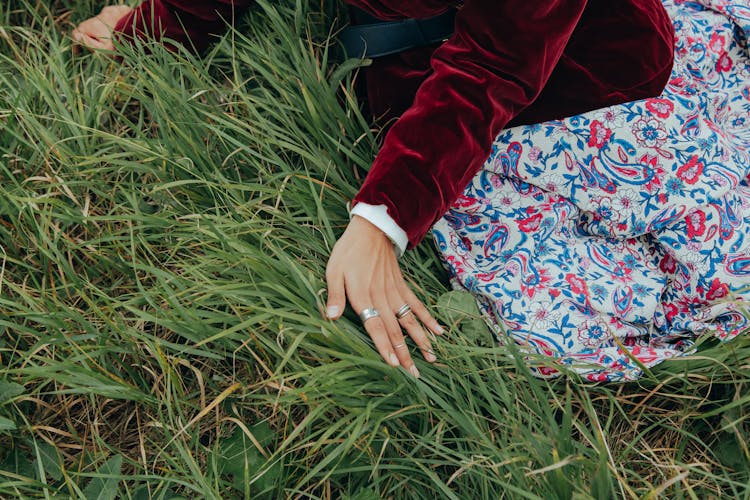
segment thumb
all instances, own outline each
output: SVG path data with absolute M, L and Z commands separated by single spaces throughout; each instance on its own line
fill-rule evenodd
M 326 271 L 326 278 L 328 290 L 327 304 L 325 314 L 328 319 L 334 320 L 339 318 L 343 312 L 346 304 L 344 274 L 336 269 L 329 267 Z

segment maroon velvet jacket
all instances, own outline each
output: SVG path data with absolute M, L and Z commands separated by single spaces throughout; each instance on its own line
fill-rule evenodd
M 376 60 L 366 75 L 370 109 L 376 116 L 386 112 L 400 116 L 389 131 L 369 173 L 354 201 L 387 206 L 389 214 L 408 235 L 410 246 L 416 245 L 472 178 L 488 156 L 493 139 L 505 126 L 555 119 L 614 104 L 658 95 L 668 80 L 673 62 L 673 28 L 660 0 L 465 0 L 457 13 L 454 36 L 438 47 L 424 47 Z M 165 36 L 201 50 L 211 41 L 209 35 L 222 33 L 235 8 L 247 8 L 253 0 L 190 1 L 186 0 L 148 0 L 115 27 L 118 32 L 142 37 L 145 32 Z M 422 18 L 436 15 L 460 2 L 444 0 L 346 0 L 381 19 Z

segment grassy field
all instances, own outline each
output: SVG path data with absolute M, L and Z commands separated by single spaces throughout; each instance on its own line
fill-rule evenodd
M 329 251 L 348 220 L 346 208 L 377 149 L 378 135 L 358 110 L 352 88 L 357 64 L 334 65 L 324 44 L 335 10 L 332 6 L 289 0 L 263 3 L 201 59 L 154 47 L 123 50 L 121 62 L 99 54 L 73 54 L 68 34 L 72 26 L 100 8 L 99 1 L 0 2 L 0 497 L 175 498 L 610 498 L 750 498 L 750 341 L 745 337 L 726 345 L 705 344 L 698 356 L 666 363 L 634 385 L 588 385 L 567 378 L 549 382 L 532 379 L 511 347 L 494 347 L 466 296 L 452 292 L 430 241 L 402 260 L 412 286 L 450 331 L 437 344 L 438 364 L 419 363 L 420 381 L 382 363 L 352 312 L 334 324 L 320 317 L 325 298 L 323 272 Z

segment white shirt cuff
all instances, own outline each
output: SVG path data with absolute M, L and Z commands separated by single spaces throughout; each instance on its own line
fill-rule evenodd
M 365 219 L 385 233 L 393 243 L 397 251 L 399 257 L 404 253 L 408 245 L 408 238 L 406 233 L 393 219 L 388 213 L 386 205 L 372 205 L 362 202 L 358 202 L 351 211 L 352 216 L 356 215 Z

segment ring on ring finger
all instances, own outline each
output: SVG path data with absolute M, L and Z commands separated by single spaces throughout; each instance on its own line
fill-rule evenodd
M 398 310 L 395 314 L 396 318 L 400 320 L 412 313 L 412 310 L 409 304 L 405 302 Z

